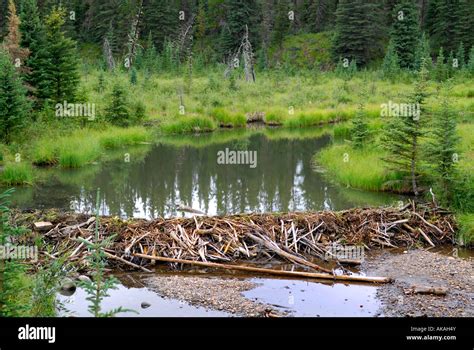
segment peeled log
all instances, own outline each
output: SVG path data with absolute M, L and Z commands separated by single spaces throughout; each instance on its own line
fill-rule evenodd
M 352 282 L 386 283 L 391 282 L 391 279 L 387 277 L 374 277 L 364 276 L 342 275 L 333 275 L 326 273 L 316 273 L 297 271 L 292 271 L 276 270 L 264 268 L 236 265 L 217 263 L 187 260 L 156 256 L 151 256 L 137 253 L 133 256 L 151 260 L 175 263 L 187 264 L 207 267 L 227 269 L 254 272 L 284 276 L 293 277 L 302 277 L 319 279 Z

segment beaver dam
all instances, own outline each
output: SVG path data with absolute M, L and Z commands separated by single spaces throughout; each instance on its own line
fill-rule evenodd
M 61 257 L 74 264 L 78 270 L 87 270 L 89 252 L 84 240 L 89 241 L 113 236 L 112 242 L 105 251 L 109 267 L 121 269 L 140 269 L 148 272 L 158 262 L 170 263 L 173 269 L 188 264 L 214 268 L 236 269 L 255 272 L 338 280 L 383 283 L 389 281 L 385 277 L 353 276 L 343 265 L 358 263 L 357 259 L 339 259 L 331 248 L 335 246 L 357 246 L 367 248 L 431 246 L 454 242 L 455 225 L 453 216 L 449 212 L 409 201 L 403 208 L 380 208 L 354 209 L 342 211 L 303 212 L 271 214 L 248 214 L 224 216 L 194 216 L 190 218 L 177 218 L 146 220 L 138 219 L 126 220 L 115 217 L 102 217 L 97 221 L 95 216 L 55 211 L 13 212 L 11 220 L 16 224 L 30 228 L 33 234 L 21 240 L 34 240 L 36 235 L 42 235 L 49 250 L 40 252 L 39 265 Z M 262 268 L 263 263 L 280 260 L 290 262 L 304 271 L 285 271 Z M 327 268 L 328 259 L 343 273 L 335 273 L 335 268 Z

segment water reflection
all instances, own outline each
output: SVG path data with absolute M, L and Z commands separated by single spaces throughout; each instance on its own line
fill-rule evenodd
M 398 198 L 392 195 L 349 191 L 330 184 L 322 175 L 312 170 L 311 159 L 314 153 L 330 142 L 330 137 L 317 130 L 313 131 L 314 137 L 306 131 L 257 131 L 238 130 L 205 135 L 167 138 L 159 141 L 153 146 L 115 151 L 108 155 L 109 161 L 76 170 L 48 169 L 42 175 L 44 182 L 32 188 L 20 188 L 13 199 L 14 204 L 23 207 L 45 208 L 52 207 L 88 212 L 94 207 L 96 187 L 100 187 L 102 192 L 101 213 L 130 217 L 152 217 L 184 215 L 176 210 L 176 204 L 180 203 L 197 208 L 211 215 L 248 212 L 265 212 L 307 210 L 338 210 L 360 205 L 382 205 L 391 203 Z M 234 150 L 246 150 L 257 151 L 257 167 L 252 169 L 249 165 L 217 164 L 217 152 L 227 148 Z M 124 153 L 130 153 L 131 162 L 124 162 Z

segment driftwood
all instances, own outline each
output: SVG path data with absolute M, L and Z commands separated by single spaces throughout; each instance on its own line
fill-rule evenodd
M 136 256 L 145 259 L 167 262 L 174 263 L 187 264 L 199 266 L 224 269 L 244 271 L 292 277 L 301 277 L 319 279 L 352 282 L 388 283 L 391 282 L 390 278 L 384 277 L 374 277 L 354 275 L 339 275 L 324 273 L 317 273 L 297 271 L 290 271 L 253 267 L 247 266 L 205 262 L 199 261 L 193 261 L 163 257 L 152 256 L 141 254 L 133 254 Z
M 444 296 L 447 294 L 448 290 L 447 288 L 443 287 L 420 286 L 419 286 L 413 286 L 407 290 L 406 293 L 409 294 L 429 294 L 433 295 Z

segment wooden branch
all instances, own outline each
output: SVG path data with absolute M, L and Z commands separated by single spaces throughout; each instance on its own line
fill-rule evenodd
M 418 230 L 427 242 L 433 247 L 435 247 L 435 245 L 431 240 L 423 231 L 421 228 L 418 228 Z
M 381 283 L 390 283 L 391 279 L 387 277 L 373 277 L 365 276 L 343 275 L 335 275 L 324 273 L 317 273 L 294 271 L 277 270 L 271 269 L 237 265 L 225 264 L 209 262 L 195 261 L 156 256 L 152 256 L 136 253 L 134 256 L 146 259 L 165 262 L 187 264 L 208 267 L 253 272 L 292 277 L 302 277 L 318 279 L 331 280 L 349 282 L 358 282 Z
M 143 271 L 151 273 L 152 271 L 142 266 L 135 264 L 124 259 L 115 255 L 111 254 L 107 252 L 104 252 L 107 257 L 117 260 L 132 267 L 142 269 Z
M 333 274 L 333 271 L 322 267 L 297 256 L 289 253 L 285 251 L 278 247 L 276 243 L 273 243 L 258 237 L 254 235 L 249 232 L 245 232 L 246 236 L 258 243 L 265 246 L 268 249 L 285 258 L 289 260 L 311 268 L 326 272 L 327 273 Z

